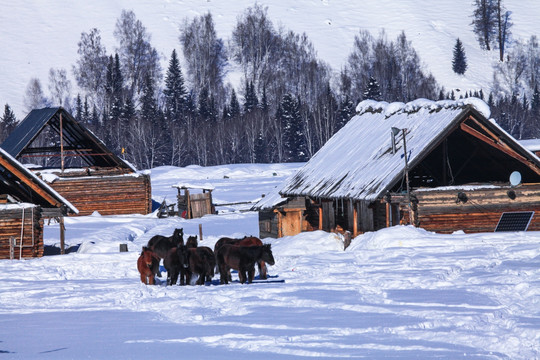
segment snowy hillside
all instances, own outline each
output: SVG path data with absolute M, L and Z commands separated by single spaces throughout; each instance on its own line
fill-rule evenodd
M 406 359 L 498 359 L 529 360 L 540 358 L 540 232 L 436 235 L 410 226 L 398 226 L 358 236 L 347 249 L 343 251 L 343 238 L 336 234 L 317 231 L 279 239 L 263 239 L 271 244 L 276 263 L 269 267 L 270 281 L 241 285 L 235 272 L 231 285 L 219 285 L 219 276 L 205 286 L 165 287 L 165 272 L 156 287 L 140 283 L 136 263 L 140 249 L 154 234 L 171 234 L 175 228 L 182 227 L 187 235 L 198 234 L 198 225 L 203 224 L 203 241 L 199 244 L 212 247 L 221 236 L 239 237 L 258 233 L 257 213 L 218 207 L 223 213 L 190 220 L 175 217 L 160 220 L 153 215 L 71 217 L 66 219 L 66 242 L 72 246 L 80 244 L 79 252 L 28 260 L 0 260 L 0 354 L 7 359 L 82 359 L 301 359 L 305 358 Z M 194 183 L 212 183 L 216 200 L 220 204 L 257 199 L 296 170 L 302 164 L 273 164 L 269 165 L 230 165 L 205 168 L 192 166 L 184 168 L 162 167 L 151 170 L 153 199 L 157 201 L 174 196 L 173 185 L 181 179 Z M 45 230 L 45 244 L 58 244 L 59 224 L 48 224 Z M 119 253 L 119 243 L 128 243 L 129 252 Z
M 108 53 L 113 53 L 116 45 L 113 33 L 116 21 L 123 9 L 132 9 L 152 36 L 152 45 L 160 52 L 164 68 L 173 48 L 179 49 L 178 26 L 186 19 L 212 11 L 218 35 L 227 41 L 240 13 L 256 2 L 247 0 L 224 1 L 214 0 L 113 0 L 100 0 L 85 2 L 28 0 L 23 2 L 3 1 L 0 13 L 0 103 L 10 105 L 19 119 L 25 116 L 22 99 L 30 78 L 39 78 L 46 93 L 49 68 L 70 70 L 77 58 L 77 45 L 81 32 L 87 32 L 92 28 L 99 28 Z M 447 89 L 488 89 L 492 78 L 491 62 L 498 56 L 495 52 L 488 54 L 480 50 L 471 29 L 472 0 L 444 0 L 435 2 L 420 0 L 388 0 L 350 1 L 320 0 L 275 1 L 263 0 L 257 3 L 268 6 L 268 13 L 275 26 L 281 25 L 298 33 L 306 32 L 321 58 L 338 71 L 345 62 L 353 44 L 353 39 L 360 29 L 366 29 L 376 36 L 383 27 L 392 41 L 403 30 L 438 82 Z M 505 5 L 512 13 L 514 38 L 528 39 L 533 34 L 539 35 L 537 21 L 540 17 L 540 2 L 533 0 L 506 0 Z M 451 69 L 452 50 L 457 37 L 463 41 L 469 65 L 464 77 L 454 74 Z M 237 77 L 232 72 L 229 79 L 238 88 Z M 77 93 L 76 85 L 72 77 L 73 95 Z

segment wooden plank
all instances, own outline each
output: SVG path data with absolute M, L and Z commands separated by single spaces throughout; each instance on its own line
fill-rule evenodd
M 25 174 L 20 171 L 17 167 L 11 165 L 7 160 L 0 156 L 0 164 L 12 173 L 19 179 L 37 193 L 53 206 L 58 207 L 62 206 L 57 200 L 42 189 L 40 185 L 35 182 Z

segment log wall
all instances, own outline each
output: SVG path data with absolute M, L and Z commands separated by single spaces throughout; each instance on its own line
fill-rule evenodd
M 96 211 L 103 215 L 135 214 L 147 214 L 151 212 L 151 187 L 150 176 L 146 174 L 140 174 L 136 176 L 127 175 L 121 176 L 92 176 L 72 178 L 64 178 L 56 179 L 50 186 L 71 203 L 79 210 L 79 215 L 89 215 Z
M 536 211 L 529 226 L 528 231 L 540 231 L 540 184 L 524 184 L 515 188 L 507 187 L 487 188 L 471 190 L 451 190 L 419 191 L 415 192 L 418 202 L 417 207 L 418 225 L 426 230 L 443 233 L 450 233 L 462 229 L 465 233 L 490 232 L 494 231 L 503 212 L 528 211 Z M 466 194 L 466 202 L 461 194 L 462 199 L 458 199 L 458 193 Z
M 44 247 L 43 244 L 43 221 L 41 217 L 41 209 L 39 206 L 29 207 L 24 207 L 24 215 L 23 208 L 11 208 L 7 209 L 0 206 L 0 259 L 10 259 L 10 238 L 13 237 L 16 239 L 16 245 L 14 249 L 14 259 L 37 257 L 43 256 Z M 21 227 L 23 227 L 22 236 L 22 249 L 21 246 Z

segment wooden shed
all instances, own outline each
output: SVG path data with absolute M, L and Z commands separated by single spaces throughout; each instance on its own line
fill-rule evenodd
M 182 184 L 175 184 L 173 187 L 178 189 L 177 202 L 178 215 L 188 219 L 198 218 L 208 214 L 214 214 L 216 213 L 212 198 L 212 192 L 215 188 L 211 185 L 207 184 L 202 186 L 190 184 Z
M 540 207 L 540 159 L 528 150 L 490 119 L 490 109 L 482 100 L 471 98 L 458 101 L 432 101 L 421 99 L 406 104 L 364 101 L 357 106 L 357 115 L 328 141 L 297 174 L 289 178 L 281 188 L 280 194 L 289 199 L 304 197 L 318 214 L 318 225 L 312 218 L 311 227 L 328 231 L 342 230 L 357 234 L 399 224 L 411 224 L 437 232 L 450 232 L 461 230 L 468 232 L 494 231 L 503 213 L 522 211 L 536 212 L 528 228 L 537 230 Z M 521 183 L 511 185 L 509 179 L 515 171 L 521 176 Z
M 79 215 L 88 215 L 96 211 L 103 215 L 128 214 L 133 213 L 146 214 L 151 212 L 151 184 L 149 175 L 139 173 L 128 163 L 108 149 L 103 142 L 84 126 L 78 122 L 62 107 L 33 109 L 4 142 L 1 147 L 12 156 L 24 164 L 31 164 L 32 171 L 43 179 L 53 188 L 79 209 Z
M 270 237 L 276 238 L 295 235 L 301 232 L 316 230 L 318 227 L 311 224 L 318 224 L 318 212 L 316 207 L 312 205 L 310 199 L 303 197 L 295 197 L 289 198 L 283 197 L 279 194 L 277 189 L 267 194 L 254 205 L 250 210 L 258 212 L 259 226 L 259 235 L 261 238 Z
M 44 251 L 43 240 L 43 218 L 58 218 L 63 225 L 62 217 L 70 213 L 77 213 L 77 209 L 68 201 L 2 149 L 0 149 L 0 259 L 17 259 L 42 256 Z M 60 238 L 63 232 L 62 226 Z

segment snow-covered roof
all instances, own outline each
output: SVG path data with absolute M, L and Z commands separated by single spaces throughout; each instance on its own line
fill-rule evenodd
M 372 201 L 379 197 L 403 176 L 404 166 L 403 136 L 401 131 L 395 136 L 396 152 L 392 151 L 391 128 L 406 129 L 406 144 L 409 167 L 420 161 L 427 151 L 437 144 L 447 132 L 458 124 L 463 117 L 473 111 L 485 120 L 490 117 L 490 109 L 486 103 L 477 98 L 468 98 L 463 100 L 455 101 L 446 100 L 437 102 L 424 99 L 419 99 L 406 104 L 381 102 L 369 100 L 363 101 L 356 107 L 357 114 L 320 149 L 303 168 L 286 181 L 280 193 L 289 196 L 310 196 L 324 198 L 348 198 Z
M 267 193 L 254 204 L 250 210 L 255 211 L 259 211 L 261 210 L 273 208 L 287 202 L 287 198 L 282 197 L 279 191 L 280 187 L 276 187 Z
M 201 184 L 203 185 L 199 184 L 187 183 L 182 182 L 171 186 L 174 188 L 185 189 L 192 189 L 207 190 L 211 190 L 211 191 L 215 189 L 215 186 L 209 183 Z
M 540 139 L 527 139 L 523 140 L 519 140 L 519 143 L 523 146 L 528 150 L 533 152 L 540 151 Z
M 13 157 L 8 153 L 4 149 L 0 148 L 0 156 L 6 160 L 11 166 L 21 173 L 27 178 L 37 185 L 50 196 L 55 199 L 58 204 L 63 204 L 70 209 L 73 213 L 77 214 L 79 213 L 78 209 L 56 191 L 37 176 L 33 172 L 26 168 Z

